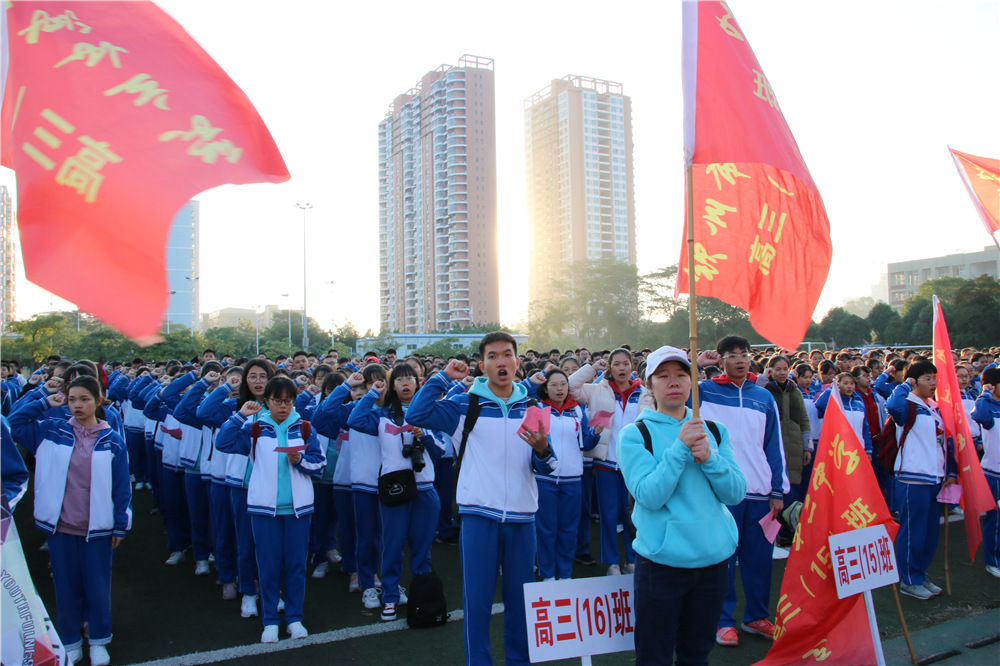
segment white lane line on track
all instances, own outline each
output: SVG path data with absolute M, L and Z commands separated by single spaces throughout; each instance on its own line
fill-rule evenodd
M 284 638 L 277 643 L 264 644 L 260 643 L 189 654 L 165 659 L 142 662 L 136 666 L 184 666 L 206 664 L 280 652 L 363 637 L 371 636 L 408 629 L 404 617 L 391 622 L 382 622 L 375 624 L 352 627 L 311 635 L 303 639 L 295 640 Z M 465 616 L 461 608 L 450 612 L 449 622 L 461 621 Z M 493 603 L 492 614 L 502 613 L 504 608 L 503 603 Z

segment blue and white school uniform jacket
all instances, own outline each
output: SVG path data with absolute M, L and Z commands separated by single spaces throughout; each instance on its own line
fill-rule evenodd
M 856 391 L 848 398 L 841 394 L 841 399 L 845 416 L 859 440 L 863 444 L 866 454 L 872 455 L 872 440 L 866 416 L 866 410 L 863 398 Z M 820 419 L 825 418 L 825 412 L 832 393 L 831 392 L 836 388 L 832 385 L 816 398 L 814 405 Z
M 203 399 L 196 412 L 199 420 L 205 425 L 215 430 L 215 437 L 218 438 L 219 432 L 231 416 L 236 412 L 238 399 L 229 397 L 231 392 L 228 385 L 224 384 L 215 388 Z M 247 473 L 248 460 L 247 456 L 219 451 L 216 447 L 212 457 L 210 469 L 213 481 L 237 488 L 246 488 L 245 484 L 249 477 Z
M 2 481 L 3 491 L 8 503 L 10 511 L 13 512 L 17 504 L 27 492 L 29 478 L 29 474 L 21 455 L 16 446 L 6 418 L 0 415 L 0 473 L 2 473 Z
M 551 474 L 534 474 L 537 482 L 558 484 L 565 483 L 580 483 L 582 478 L 584 462 L 583 452 L 593 449 L 600 442 L 600 435 L 595 435 L 588 422 L 586 407 L 571 399 L 567 399 L 561 410 L 550 403 L 544 402 L 538 406 L 543 408 L 548 407 L 550 411 L 550 425 L 548 435 L 548 442 L 560 463 Z
M 412 459 L 402 455 L 403 445 L 412 444 L 414 439 L 412 433 L 391 434 L 385 429 L 389 424 L 396 425 L 388 408 L 376 406 L 376 402 L 379 397 L 378 391 L 372 389 L 359 400 L 357 406 L 351 413 L 348 424 L 352 432 L 357 431 L 369 436 L 374 436 L 380 449 L 381 475 L 404 469 L 412 469 Z M 418 490 L 428 490 L 433 488 L 434 474 L 434 466 L 429 460 L 425 460 L 425 467 L 419 472 L 414 472 Z M 425 434 L 421 440 L 426 451 L 435 445 L 433 439 L 429 434 Z
M 966 414 L 968 424 L 973 441 L 978 449 L 982 444 L 982 434 L 980 424 L 970 417 L 974 411 L 979 392 L 972 388 L 967 388 L 960 391 L 964 410 Z
M 229 454 L 215 450 L 215 438 L 220 425 L 206 419 L 199 414 L 200 407 L 208 399 L 210 384 L 206 379 L 201 378 L 183 396 L 174 411 L 175 417 L 182 423 L 198 430 L 201 436 L 198 465 L 202 480 L 220 484 L 226 484 L 226 473 Z M 215 388 L 222 388 L 229 392 L 231 388 L 226 384 Z
M 36 526 L 47 534 L 55 533 L 62 508 L 69 466 L 76 439 L 69 417 L 63 421 L 45 417 L 49 407 L 47 399 L 40 399 L 32 402 L 11 416 L 10 425 L 13 436 L 18 443 L 35 456 L 35 487 L 34 514 Z M 123 537 L 131 527 L 131 487 L 127 451 L 124 440 L 119 433 L 110 428 L 101 431 L 94 446 L 91 464 L 89 521 L 87 538 L 114 536 Z
M 617 443 L 621 429 L 634 421 L 643 409 L 654 407 L 652 399 L 641 385 L 633 389 L 625 400 L 611 385 L 605 378 L 598 378 L 598 372 L 589 364 L 583 366 L 569 378 L 570 395 L 574 400 L 587 407 L 590 415 L 600 411 L 608 411 L 613 414 L 610 425 L 601 433 L 598 445 L 588 451 L 586 457 L 591 457 L 595 459 L 594 467 L 612 471 L 618 471 Z
M 872 385 L 872 390 L 880 395 L 887 400 L 888 400 L 897 386 L 901 385 L 892 380 L 888 371 L 884 371 L 878 378 L 876 378 Z
M 981 426 L 981 434 L 983 443 L 984 453 L 981 463 L 982 469 L 987 476 L 1000 479 L 1000 403 L 987 393 L 983 393 L 976 402 L 971 419 Z
M 503 406 L 490 390 L 486 376 L 477 378 L 470 390 L 443 400 L 438 399 L 448 391 L 452 381 L 442 371 L 429 378 L 413 399 L 406 413 L 406 422 L 428 431 L 439 430 L 450 435 L 454 442 L 460 442 L 471 395 L 476 395 L 480 403 L 480 414 L 468 438 L 459 476 L 456 480 L 456 498 L 460 514 L 474 514 L 500 522 L 532 523 L 538 507 L 538 490 L 532 470 L 543 474 L 552 472 L 557 466 L 557 457 L 551 454 L 542 460 L 517 434 L 528 406 L 527 390 L 519 384 L 514 384 L 511 397 Z
M 821 421 L 814 402 L 814 395 L 809 392 L 803 390 L 799 387 L 810 423 L 810 428 L 808 432 L 803 432 L 803 442 L 804 450 L 814 451 L 820 435 Z
M 352 491 L 352 460 L 355 456 L 355 444 L 351 440 L 351 433 L 347 426 L 347 422 L 358 402 L 348 401 L 351 389 L 347 383 L 341 383 L 327 397 L 320 400 L 313 415 L 312 424 L 318 433 L 332 440 L 336 440 L 339 451 L 332 479 L 335 491 Z M 363 492 L 374 492 L 366 487 Z
M 733 444 L 736 459 L 746 479 L 747 485 L 746 500 L 781 499 L 789 490 L 789 486 L 777 404 L 769 391 L 756 385 L 754 375 L 749 375 L 739 387 L 724 374 L 713 379 L 699 382 L 700 418 L 718 421 L 727 427 Z
M 247 509 L 249 514 L 275 517 L 278 491 L 278 464 L 289 465 L 292 498 L 295 516 L 300 517 L 313 512 L 314 493 L 311 477 L 321 477 L 325 466 L 325 456 L 315 432 L 311 432 L 299 462 L 293 465 L 286 456 L 273 450 L 280 445 L 278 436 L 272 424 L 262 418 L 257 420 L 260 424 L 260 435 L 254 447 L 251 430 L 253 422 L 237 412 L 229 420 L 217 437 L 217 447 L 224 452 L 247 455 L 253 465 L 248 486 Z M 294 410 L 288 418 L 292 421 L 287 430 L 287 446 L 298 446 L 302 443 L 301 422 Z
M 914 403 L 917 407 L 916 418 L 902 448 L 897 455 L 894 467 L 895 476 L 902 482 L 924 484 L 936 484 L 941 482 L 945 476 L 956 478 L 956 464 L 950 441 L 945 438 L 941 416 L 937 409 L 930 406 L 911 392 L 911 386 L 907 381 L 896 386 L 887 402 L 887 409 L 895 422 L 897 441 L 901 439 L 908 411 L 907 403 Z

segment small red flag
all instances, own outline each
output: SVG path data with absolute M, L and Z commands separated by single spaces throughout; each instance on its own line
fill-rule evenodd
M 965 514 L 965 524 L 970 560 L 974 561 L 976 552 L 983 539 L 979 518 L 981 513 L 998 508 L 981 466 L 971 435 L 962 401 L 948 333 L 939 299 L 934 294 L 933 357 L 937 372 L 936 402 L 942 418 L 946 434 L 954 443 L 959 482 L 962 488 L 961 505 Z
M 834 392 L 825 416 L 810 483 L 783 578 L 777 607 L 774 643 L 767 656 L 756 665 L 776 666 L 822 662 L 837 664 L 875 664 L 875 653 L 862 594 L 838 599 L 834 568 L 828 544 L 829 535 L 883 524 L 893 541 L 898 531 L 879 489 L 872 467 L 858 438 L 843 412 L 838 393 Z
M 155 340 L 168 299 L 165 247 L 172 219 L 181 206 L 198 192 L 226 183 L 283 182 L 290 176 L 274 141 L 248 98 L 182 27 L 151 2 L 7 2 L 5 44 L 10 50 L 2 110 L 1 164 L 16 170 L 20 235 L 26 277 L 140 341 Z
M 948 147 L 960 175 L 987 230 L 991 235 L 1000 231 L 1000 160 L 980 157 L 954 150 Z
M 683 7 L 683 60 L 686 166 L 692 167 L 694 206 L 693 217 L 695 245 L 694 260 L 698 295 L 712 296 L 748 311 L 753 327 L 766 339 L 792 350 L 803 340 L 828 273 L 832 255 L 828 218 L 822 200 L 782 114 L 775 95 L 745 37 L 725 2 L 685 0 Z M 677 293 L 687 293 L 687 280 L 677 280 Z M 688 271 L 687 251 L 681 255 L 681 270 Z

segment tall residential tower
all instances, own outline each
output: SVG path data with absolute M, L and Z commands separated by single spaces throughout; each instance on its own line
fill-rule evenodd
M 456 66 L 444 65 L 426 74 L 416 86 L 395 99 L 379 128 L 379 235 L 381 327 L 404 333 L 420 333 L 478 322 L 499 321 L 499 280 L 496 244 L 497 226 L 495 101 L 493 60 L 464 54 Z
M 170 296 L 165 317 L 165 325 L 167 330 L 173 325 L 181 325 L 192 332 L 198 329 L 200 324 L 200 293 L 198 272 L 199 260 L 199 240 L 200 206 L 198 200 L 187 201 L 176 214 L 172 223 L 166 249 L 166 264 Z
M 549 86 L 525 100 L 525 133 L 530 247 L 529 270 L 529 298 L 532 303 L 556 296 L 553 286 L 563 268 L 573 262 L 609 258 L 632 264 L 636 262 L 634 197 L 633 188 L 631 102 L 622 92 L 622 84 L 586 77 L 570 75 L 552 82 Z

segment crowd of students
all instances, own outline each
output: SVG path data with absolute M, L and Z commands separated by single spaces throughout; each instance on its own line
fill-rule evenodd
M 213 561 L 225 600 L 238 600 L 241 617 L 262 617 L 262 643 L 278 641 L 281 612 L 291 638 L 306 637 L 302 611 L 307 577 L 322 578 L 338 564 L 363 605 L 391 622 L 408 597 L 401 584 L 405 546 L 413 577 L 430 572 L 432 543 L 458 543 L 462 560 L 465 650 L 468 663 L 490 663 L 489 624 L 497 577 L 502 570 L 506 659 L 513 664 L 529 662 L 522 587 L 527 581 L 571 578 L 573 563 L 605 566 L 607 575 L 634 573 L 652 589 L 673 584 L 675 569 L 714 567 L 708 590 L 715 644 L 735 647 L 741 630 L 772 639 L 775 627 L 768 619 L 773 549 L 758 521 L 805 497 L 824 414 L 835 390 L 901 525 L 896 544 L 903 593 L 924 600 L 941 592 L 926 576 L 937 545 L 937 490 L 954 482 L 954 454 L 933 401 L 937 367 L 918 351 L 758 352 L 742 337 L 729 336 L 698 357 L 700 415 L 723 428 L 690 422 L 690 387 L 677 378 L 690 369 L 681 349 L 520 352 L 510 334 L 486 334 L 475 357 L 396 357 L 395 349 L 352 358 L 297 352 L 290 357 L 220 358 L 210 349 L 192 361 L 71 362 L 54 356 L 29 376 L 13 361 L 2 361 L 3 465 L 5 495 L 13 505 L 24 494 L 28 476 L 14 442 L 33 460 L 35 524 L 46 533 L 56 591 L 56 626 L 72 660 L 81 660 L 85 625 L 92 664 L 110 663 L 105 646 L 111 641 L 110 576 L 113 553 L 131 526 L 131 492 L 148 490 L 166 530 L 165 565 L 178 566 L 192 557 L 195 575 L 210 575 Z M 994 351 L 960 350 L 953 357 L 974 440 L 995 497 L 1000 497 L 1000 376 Z M 675 648 L 697 662 L 706 658 L 712 642 L 684 624 L 675 635 L 649 620 L 663 599 L 647 595 L 637 611 L 637 653 L 670 661 Z M 879 469 L 876 443 L 888 417 L 907 438 L 891 474 Z M 680 498 L 713 494 L 721 512 L 718 533 L 705 529 L 705 504 L 678 505 L 683 514 L 657 514 L 676 490 Z M 1000 526 L 995 509 L 985 515 L 984 550 L 988 573 L 1000 578 Z M 525 414 L 536 405 L 549 411 L 548 427 L 526 425 Z M 737 558 L 746 601 L 742 622 L 735 620 Z M 591 553 L 591 521 L 599 522 L 598 560 Z M 711 532 L 719 542 L 705 550 L 691 545 Z M 408 494 L 397 502 L 386 489 L 393 484 Z M 676 475 L 677 489 L 656 475 Z

